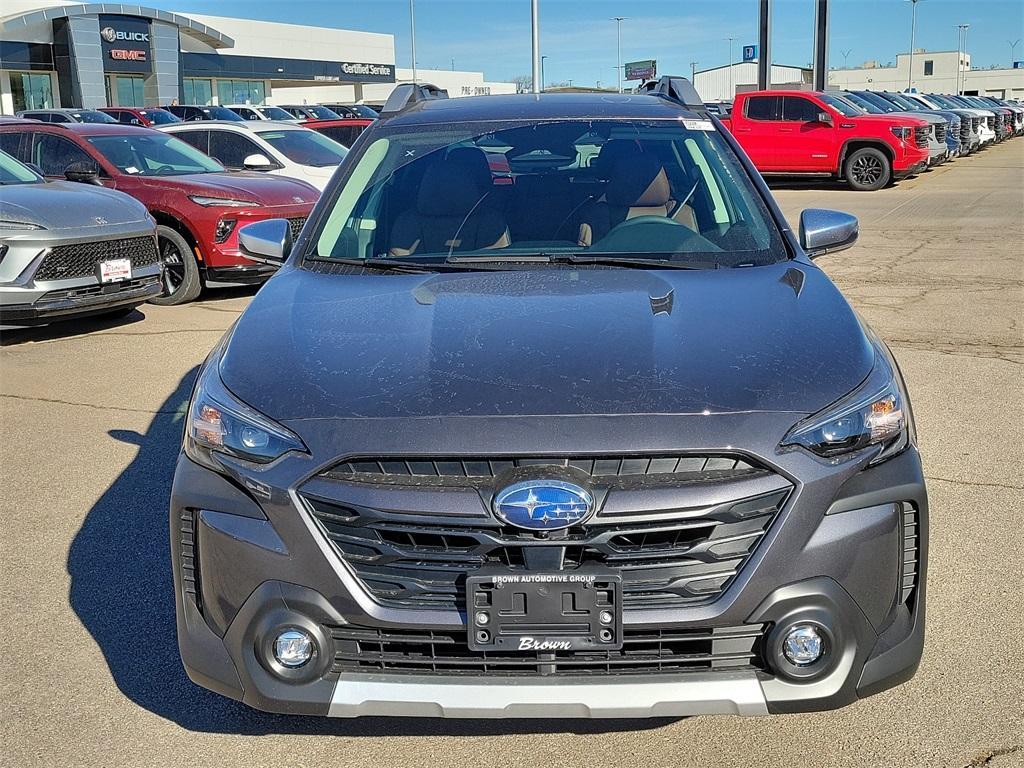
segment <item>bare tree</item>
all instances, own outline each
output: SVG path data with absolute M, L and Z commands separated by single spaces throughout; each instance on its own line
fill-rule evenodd
M 520 75 L 512 78 L 512 82 L 516 83 L 517 92 L 524 93 L 532 91 L 533 80 L 532 75 Z

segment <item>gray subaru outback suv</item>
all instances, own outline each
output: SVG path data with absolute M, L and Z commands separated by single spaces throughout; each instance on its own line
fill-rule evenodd
M 155 240 L 156 226 L 145 207 L 132 198 L 114 190 L 67 181 L 48 182 L 31 169 L 0 150 L 0 323 L 7 325 L 30 325 L 92 314 L 124 314 L 161 293 L 161 266 Z
M 516 95 L 447 100 L 429 86 L 401 86 L 355 147 L 294 244 L 284 220 L 244 227 L 240 241 L 251 259 L 283 264 L 209 356 L 194 387 L 172 491 L 170 521 L 179 644 L 186 671 L 199 684 L 263 710 L 336 716 L 625 717 L 782 713 L 839 707 L 910 679 L 923 650 L 928 505 L 909 401 L 896 362 L 811 259 L 855 242 L 857 220 L 839 213 L 808 209 L 794 234 L 751 164 L 685 80 L 664 79 L 643 95 Z

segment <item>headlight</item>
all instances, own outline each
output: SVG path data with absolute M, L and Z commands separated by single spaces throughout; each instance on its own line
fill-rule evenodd
M 36 224 L 5 220 L 0 220 L 0 231 L 16 231 L 39 230 L 44 230 L 45 227 Z
M 204 368 L 189 408 L 188 420 L 184 441 L 186 454 L 196 462 L 216 470 L 218 466 L 213 454 L 222 454 L 259 464 L 267 464 L 291 451 L 309 452 L 298 436 L 242 402 L 229 392 L 219 378 L 219 349 Z
M 891 127 L 892 133 L 897 137 L 905 141 L 909 139 L 912 135 L 913 129 L 908 127 Z
M 829 407 L 794 426 L 781 443 L 782 448 L 801 447 L 819 456 L 836 459 L 872 446 L 882 446 L 870 463 L 875 464 L 902 451 L 909 443 L 912 426 L 909 406 L 898 374 L 887 353 L 879 344 L 876 348 L 875 364 L 867 379 L 851 393 Z
M 252 201 L 204 196 L 194 195 L 190 195 L 189 198 L 192 202 L 205 207 L 230 207 L 234 208 L 253 207 L 260 207 L 260 204 Z

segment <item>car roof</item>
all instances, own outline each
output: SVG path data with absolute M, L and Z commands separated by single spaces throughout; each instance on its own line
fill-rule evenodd
M 221 120 L 201 120 L 188 122 L 169 124 L 160 129 L 170 129 L 176 132 L 182 130 L 194 130 L 209 129 L 212 125 L 221 128 L 232 128 L 245 131 L 255 132 L 270 129 L 301 130 L 304 126 L 291 121 L 275 120 L 259 120 L 243 121 Z
M 620 94 L 610 93 L 492 95 L 443 99 L 429 99 L 415 103 L 400 112 L 382 114 L 381 120 L 390 125 L 411 125 L 454 122 L 537 120 L 572 120 L 625 118 L 640 119 L 677 119 L 681 117 L 702 117 L 677 102 L 667 98 L 645 94 Z
M 156 132 L 150 128 L 117 123 L 61 123 L 57 124 L 32 121 L 24 121 L 27 123 L 32 122 L 32 130 L 43 130 L 56 133 L 67 132 L 88 136 L 113 135 L 123 135 L 140 132 L 151 133 Z
M 365 127 L 375 122 L 375 118 L 361 117 L 351 117 L 347 118 L 308 120 L 298 125 L 314 130 L 320 127 L 353 126 Z

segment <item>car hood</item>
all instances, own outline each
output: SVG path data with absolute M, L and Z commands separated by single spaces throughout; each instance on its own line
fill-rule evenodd
M 133 198 L 120 192 L 93 185 L 63 181 L 31 184 L 15 184 L 3 186 L 0 196 L 0 219 L 34 224 L 49 230 L 75 229 L 132 223 L 145 220 L 147 213 L 145 206 Z
M 226 172 L 222 173 L 193 174 L 177 176 L 148 177 L 145 181 L 147 185 L 160 189 L 176 188 L 189 195 L 202 195 L 249 200 L 266 206 L 285 205 L 294 205 L 298 203 L 315 203 L 320 193 L 316 188 L 306 182 L 291 178 L 252 172 Z
M 788 263 L 764 267 L 699 271 L 547 268 L 538 270 L 410 275 L 332 275 L 288 267 L 268 282 L 238 320 L 219 364 L 224 384 L 241 399 L 274 419 L 585 414 L 688 414 L 765 411 L 815 412 L 852 390 L 869 374 L 875 355 L 860 322 L 836 288 L 816 267 Z
M 930 121 L 924 117 L 915 113 L 905 112 L 892 112 L 884 114 L 872 114 L 858 115 L 856 120 L 865 121 L 898 127 L 927 125 Z

